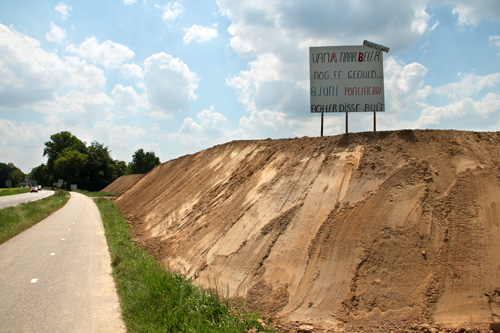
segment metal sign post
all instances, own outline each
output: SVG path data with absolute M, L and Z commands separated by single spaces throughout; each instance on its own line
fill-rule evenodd
M 323 137 L 324 120 L 324 112 L 321 112 L 321 137 Z

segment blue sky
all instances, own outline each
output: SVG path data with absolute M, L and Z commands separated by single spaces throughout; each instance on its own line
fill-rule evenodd
M 66 129 L 88 144 L 97 141 L 109 147 L 113 158 L 129 162 L 137 148 L 155 152 L 162 162 L 236 139 L 286 138 L 319 135 L 319 115 L 309 113 L 309 46 L 361 45 L 365 39 L 390 47 L 390 52 L 384 54 L 385 112 L 377 114 L 378 130 L 415 129 L 420 128 L 495 131 L 500 130 L 500 0 L 386 0 L 382 1 L 362 0 L 341 1 L 335 0 L 162 0 L 53 1 L 3 0 L 0 6 L 0 162 L 11 162 L 26 172 L 47 161 L 42 155 L 45 142 L 54 134 Z M 324 135 L 336 135 L 345 132 L 345 116 L 341 114 L 326 114 Z M 372 131 L 372 113 L 351 114 L 349 118 L 349 131 Z

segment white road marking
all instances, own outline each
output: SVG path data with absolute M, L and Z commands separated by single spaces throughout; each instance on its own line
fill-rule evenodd
M 35 279 L 32 279 L 30 283 L 33 283 L 31 284 L 36 283 L 37 283 L 38 279 L 34 278 Z
M 53 256 L 56 254 L 54 253 L 49 254 L 52 256 Z
M 62 241 L 66 240 L 64 239 L 66 238 L 61 238 Z

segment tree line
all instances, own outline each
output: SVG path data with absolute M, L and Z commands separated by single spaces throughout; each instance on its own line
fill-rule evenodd
M 160 164 L 159 158 L 155 156 L 155 152 L 146 152 L 142 149 L 137 150 L 134 154 L 131 162 L 127 164 L 126 162 L 112 159 L 109 148 L 96 141 L 88 145 L 69 132 L 64 131 L 51 136 L 49 141 L 45 143 L 43 155 L 47 157 L 47 163 L 33 168 L 29 175 L 31 180 L 35 181 L 38 185 L 51 186 L 60 179 L 64 180 L 68 187 L 72 184 L 77 184 L 79 189 L 98 191 L 102 189 L 119 177 L 128 174 L 144 174 Z M 7 166 L 11 168 L 7 170 L 0 162 L 0 186 L 5 186 L 5 180 L 11 180 L 13 186 L 17 186 L 19 179 L 26 176 L 10 162 Z M 4 168 L 8 171 L 3 172 Z

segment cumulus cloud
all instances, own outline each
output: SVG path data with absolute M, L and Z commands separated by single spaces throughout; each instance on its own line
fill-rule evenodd
M 175 142 L 180 145 L 184 153 L 193 153 L 227 141 L 235 138 L 235 133 L 233 133 L 227 128 L 228 120 L 223 114 L 216 112 L 214 107 L 210 106 L 209 108 L 203 110 L 197 114 L 196 119 L 189 117 L 185 118 L 181 126 L 177 132 L 162 135 L 161 138 L 169 142 Z
M 181 16 L 185 9 L 181 2 L 179 1 L 171 1 L 166 4 L 166 5 L 162 7 L 163 6 L 156 5 L 157 8 L 162 10 L 163 14 L 162 15 L 163 20 L 166 22 L 174 21 L 176 19 Z
M 51 134 L 51 129 L 44 125 L 39 124 L 35 122 L 17 122 L 6 119 L 0 119 L 0 133 L 2 133 L 2 140 L 0 140 L 0 150 L 3 156 L 9 156 L 10 161 L 3 160 L 2 162 L 12 162 L 25 173 L 29 173 L 33 167 L 39 165 L 45 161 L 40 152 L 40 137 L 47 137 Z
M 250 116 L 241 118 L 239 125 L 239 136 L 246 138 L 261 138 L 268 137 L 271 132 L 274 137 L 281 137 L 289 133 L 289 126 L 287 118 L 283 112 L 267 110 L 263 110 L 261 111 L 255 111 L 250 114 Z
M 490 44 L 491 44 L 497 47 L 500 47 L 500 36 L 490 36 L 489 39 Z M 500 55 L 500 53 L 497 54 Z
M 192 42 L 192 41 L 201 43 L 203 42 L 207 42 L 217 37 L 218 35 L 217 28 L 217 24 L 212 27 L 204 27 L 199 25 L 193 24 L 187 31 L 183 38 L 184 44 L 188 44 Z
M 129 79 L 142 80 L 144 76 L 143 68 L 136 64 L 125 64 L 121 67 L 120 71 L 123 77 L 127 79 Z
M 178 133 L 183 134 L 198 136 L 209 137 L 218 137 L 223 136 L 227 133 L 225 128 L 228 122 L 227 118 L 221 114 L 214 111 L 214 107 L 210 105 L 210 108 L 202 110 L 201 112 L 197 114 L 198 124 L 192 117 L 187 117 L 184 121 Z
M 427 73 L 427 68 L 419 63 L 404 64 L 403 62 L 393 57 L 389 57 L 386 61 L 384 67 L 384 83 L 386 103 L 390 108 L 391 111 L 400 112 L 415 111 L 415 106 L 420 103 L 424 103 L 425 99 L 432 93 L 432 88 L 425 84 L 425 76 Z
M 459 82 L 449 83 L 435 89 L 436 93 L 444 95 L 449 99 L 455 101 L 467 97 L 471 96 L 489 87 L 495 87 L 500 81 L 500 73 L 496 73 L 490 74 L 484 76 L 480 76 L 474 73 L 470 73 L 466 74 L 460 74 L 461 79 Z
M 114 102 L 106 93 L 99 93 L 91 94 L 76 90 L 72 90 L 61 96 L 56 96 L 53 101 L 47 101 L 38 103 L 34 108 L 37 111 L 45 114 L 44 120 L 48 123 L 63 128 L 73 128 L 78 127 L 83 128 L 91 126 L 97 119 L 102 119 L 111 120 L 112 116 L 111 112 Z
M 104 90 L 105 78 L 102 70 L 83 61 L 73 57 L 60 58 L 57 54 L 48 52 L 42 49 L 39 41 L 0 24 L 0 73 L 0 106 L 11 108 L 21 108 L 28 107 L 43 101 L 52 101 L 60 90 L 71 89 L 78 89 L 88 93 L 94 93 Z
M 45 36 L 48 41 L 58 43 L 62 42 L 66 37 L 66 32 L 63 28 L 59 27 L 56 25 L 51 21 L 50 23 L 51 29 Z
M 144 62 L 144 82 L 146 91 L 146 95 L 150 104 L 156 113 L 152 114 L 158 117 L 168 117 L 174 112 L 181 110 L 189 105 L 189 103 L 197 98 L 195 91 L 198 87 L 199 78 L 196 73 L 190 71 L 189 67 L 179 59 L 162 52 L 148 57 Z
M 494 93 L 490 93 L 480 100 L 475 100 L 469 97 L 445 106 L 429 106 L 423 110 L 418 121 L 418 127 L 424 128 L 429 126 L 438 125 L 442 128 L 460 128 L 469 130 L 486 129 L 496 129 L 497 124 L 491 123 L 491 116 L 497 119 L 500 114 L 500 95 Z
M 54 8 L 56 12 L 60 13 L 61 17 L 65 20 L 69 17 L 70 11 L 71 13 L 72 7 L 68 5 L 67 5 L 63 2 L 59 2 Z
M 96 64 L 111 68 L 117 68 L 124 62 L 134 56 L 134 52 L 126 46 L 109 40 L 100 43 L 95 36 L 88 38 L 78 46 L 70 45 L 65 48 L 67 52 L 76 54 L 91 61 Z
M 133 87 L 125 87 L 121 84 L 117 84 L 113 89 L 111 93 L 114 99 L 116 113 L 121 116 L 132 115 L 137 113 L 138 109 L 145 107 L 143 97 L 137 94 Z
M 500 20 L 500 7 L 497 0 L 478 0 L 473 2 L 465 0 L 437 0 L 437 4 L 447 4 L 453 6 L 452 13 L 457 16 L 458 24 L 461 25 L 468 25 L 477 26 L 483 19 L 488 18 L 496 21 Z
M 82 135 L 81 139 L 89 142 L 95 140 L 104 143 L 110 147 L 113 147 L 112 154 L 113 159 L 128 161 L 131 161 L 133 153 L 138 149 L 134 149 L 141 139 L 144 139 L 148 134 L 147 130 L 141 127 L 123 124 L 118 124 L 111 121 L 97 121 L 92 128 L 86 131 L 87 135 L 86 136 Z M 146 149 L 146 145 L 138 147 Z

